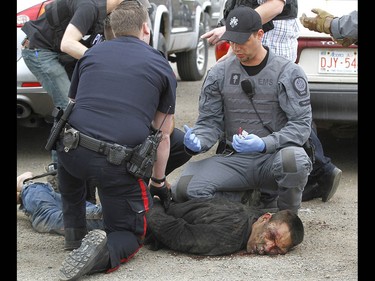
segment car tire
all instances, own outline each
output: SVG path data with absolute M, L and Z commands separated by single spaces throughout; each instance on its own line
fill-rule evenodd
M 201 39 L 200 37 L 204 32 L 204 26 L 202 22 L 200 25 L 200 30 L 198 38 L 198 43 L 195 49 L 186 52 L 176 53 L 177 59 L 176 61 L 178 73 L 182 81 L 199 81 L 205 76 L 207 67 L 208 59 L 208 44 L 207 39 Z

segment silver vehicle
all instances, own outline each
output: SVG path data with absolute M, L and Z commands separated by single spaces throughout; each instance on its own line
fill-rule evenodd
M 180 79 L 184 81 L 197 81 L 202 79 L 206 73 L 208 57 L 208 41 L 199 37 L 206 31 L 206 25 L 204 13 L 200 0 L 150 0 L 151 7 L 149 11 L 151 21 L 152 39 L 151 45 L 155 48 L 163 52 L 169 61 L 177 64 L 177 69 Z M 17 0 L 17 120 L 19 125 L 31 127 L 36 127 L 40 125 L 42 121 L 52 122 L 51 114 L 53 107 L 52 99 L 29 70 L 22 59 L 21 50 L 21 43 L 25 36 L 21 28 L 26 21 L 37 19 L 44 11 L 44 6 L 53 0 L 44 1 L 40 0 Z
M 26 21 L 36 19 L 44 10 L 44 5 L 51 1 L 31 0 L 17 0 L 17 121 L 19 125 L 30 127 L 38 127 L 44 119 L 52 120 L 50 114 L 53 108 L 53 103 L 51 98 L 25 64 L 21 54 L 21 42 L 25 37 L 25 33 L 20 29 Z

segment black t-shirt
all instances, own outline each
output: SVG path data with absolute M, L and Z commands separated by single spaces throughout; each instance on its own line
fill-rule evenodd
M 264 212 L 249 207 L 238 202 L 233 202 L 223 198 L 196 198 L 180 203 L 172 202 L 166 213 L 160 202 L 155 200 L 153 208 L 146 214 L 148 225 L 148 235 L 153 235 L 155 239 L 170 249 L 192 254 L 205 255 L 225 255 L 235 253 L 246 248 L 247 242 L 251 232 L 252 225 Z
M 73 24 L 83 35 L 90 35 L 96 30 L 95 28 L 98 23 L 102 26 L 100 16 L 100 7 L 106 7 L 106 0 L 54 0 L 57 1 L 66 1 L 69 12 L 64 16 L 70 17 L 69 23 Z M 37 48 L 53 50 L 53 51 L 60 52 L 60 45 L 58 48 L 54 45 L 55 31 L 50 25 L 46 17 L 46 12 L 35 21 L 30 21 L 26 22 L 22 29 L 30 40 L 29 48 Z
M 157 110 L 166 113 L 170 105 L 171 107 L 169 114 L 174 114 L 175 106 L 177 79 L 169 63 L 160 53 L 149 45 L 137 38 L 129 36 L 123 36 L 98 44 L 87 50 L 83 57 L 78 61 L 72 77 L 69 97 L 74 98 L 76 102 L 68 122 L 76 129 L 94 138 L 113 143 L 132 146 L 142 143 L 149 134 L 151 123 Z

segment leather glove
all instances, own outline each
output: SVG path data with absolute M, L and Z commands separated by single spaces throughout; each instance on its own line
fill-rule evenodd
M 150 185 L 150 193 L 153 198 L 155 195 L 159 197 L 159 199 L 160 199 L 165 211 L 166 211 L 169 209 L 171 198 L 172 198 L 170 189 L 168 188 L 167 187 L 165 183 L 164 184 L 164 185 L 160 187 L 157 187 L 151 184 Z
M 331 34 L 330 28 L 331 24 L 332 19 L 333 20 L 334 16 L 331 14 L 323 10 L 318 8 L 315 8 L 310 11 L 318 15 L 315 17 L 307 17 L 305 13 L 304 12 L 300 18 L 300 21 L 302 25 L 310 30 L 319 32 L 324 33 Z
M 184 125 L 184 129 L 185 133 L 184 138 L 184 145 L 189 149 L 194 152 L 200 152 L 201 150 L 201 144 L 199 139 L 193 132 L 192 134 L 192 129 L 190 128 L 186 125 Z
M 357 40 L 352 38 L 350 38 L 336 39 L 332 38 L 333 41 L 338 44 L 342 45 L 343 47 L 347 47 L 357 42 Z
M 243 152 L 261 152 L 265 149 L 265 144 L 263 140 L 257 136 L 253 134 L 250 134 L 245 137 L 244 138 L 236 134 L 234 135 L 233 136 L 233 140 L 232 145 L 235 150 L 240 153 Z

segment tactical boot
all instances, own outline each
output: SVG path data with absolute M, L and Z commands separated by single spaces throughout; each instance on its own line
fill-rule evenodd
M 81 245 L 82 240 L 87 233 L 87 229 L 85 228 L 65 228 L 65 235 L 64 233 L 65 239 L 65 244 L 64 249 L 67 250 L 73 250 L 79 248 Z
M 102 230 L 96 229 L 91 231 L 84 237 L 82 241 L 82 245 L 78 248 L 69 253 L 69 254 L 64 261 L 60 269 L 59 276 L 60 280 L 75 280 L 79 279 L 83 275 L 106 271 L 110 266 L 110 261 L 109 252 L 107 246 L 107 239 L 106 232 Z
M 302 197 L 302 201 L 305 202 L 305 201 L 309 201 L 315 198 L 319 198 L 322 197 L 322 193 L 318 184 L 316 183 L 310 183 L 308 182 L 303 191 Z

